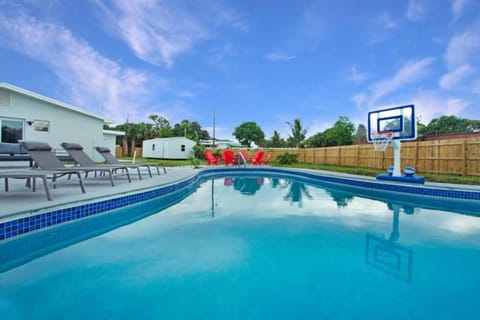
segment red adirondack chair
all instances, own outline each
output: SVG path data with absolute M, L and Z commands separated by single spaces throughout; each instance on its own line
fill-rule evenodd
M 207 164 L 209 165 L 213 164 L 218 165 L 219 159 L 218 157 L 213 156 L 212 152 L 208 151 L 205 151 L 204 154 L 206 161 L 207 159 Z
M 222 152 L 222 157 L 224 164 L 228 166 L 228 164 L 232 164 L 232 165 L 236 164 L 236 160 L 234 156 L 234 154 L 232 150 L 226 150 Z
M 269 163 L 269 161 L 272 155 L 272 152 L 268 152 L 268 153 L 265 159 L 262 160 L 262 163 L 266 165 L 270 164 Z
M 262 160 L 264 153 L 265 152 L 261 150 L 260 152 L 259 150 L 255 156 L 256 157 L 251 158 L 250 160 L 253 165 L 260 165 L 262 164 Z

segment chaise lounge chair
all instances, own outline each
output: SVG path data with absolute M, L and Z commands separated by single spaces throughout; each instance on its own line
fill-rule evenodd
M 83 147 L 80 144 L 63 142 L 61 145 L 67 152 L 74 161 L 77 166 L 84 167 L 112 168 L 114 173 L 120 170 L 128 172 L 128 169 L 132 168 L 133 169 L 137 169 L 138 174 L 140 181 L 142 178 L 141 173 L 139 167 L 135 166 L 136 167 L 131 167 L 128 165 L 99 165 L 93 160 L 83 151 Z M 151 174 L 149 170 L 150 178 Z
M 114 165 L 121 165 L 125 166 L 126 165 L 131 168 L 143 168 L 141 167 L 147 168 L 150 177 L 152 177 L 151 171 L 151 167 L 155 167 L 157 171 L 157 174 L 160 175 L 160 171 L 159 168 L 160 168 L 157 164 L 141 163 L 136 163 L 128 164 L 120 162 L 119 160 L 115 158 L 110 149 L 106 147 L 95 147 L 96 151 L 104 158 L 107 164 Z M 164 170 L 164 174 L 166 174 L 166 168 L 164 167 L 160 167 Z
M 86 193 L 85 192 L 83 181 L 79 172 L 75 170 L 62 171 L 60 172 L 51 170 L 31 169 L 20 169 L 16 170 L 10 170 L 0 171 L 0 178 L 5 178 L 5 191 L 8 192 L 9 190 L 9 186 L 8 179 L 27 179 L 27 184 L 26 182 L 27 187 L 31 187 L 33 192 L 37 191 L 36 190 L 36 179 L 38 178 L 42 179 L 46 195 L 48 201 L 52 200 L 47 182 L 47 179 L 51 178 L 54 183 L 54 189 L 56 186 L 55 182 L 57 178 L 64 175 L 69 175 L 73 174 L 77 175 L 82 193 Z
M 96 172 L 108 173 L 110 182 L 113 187 L 114 185 L 113 178 L 114 168 L 97 166 L 91 167 L 80 167 L 78 166 L 69 168 L 64 165 L 55 155 L 52 151 L 52 149 L 47 143 L 30 141 L 23 141 L 21 144 L 23 148 L 27 151 L 34 161 L 37 167 L 43 170 L 53 170 L 58 172 L 62 172 L 66 174 L 70 172 L 79 172 L 83 173 Z M 129 183 L 131 180 L 128 171 L 127 172 L 127 176 Z

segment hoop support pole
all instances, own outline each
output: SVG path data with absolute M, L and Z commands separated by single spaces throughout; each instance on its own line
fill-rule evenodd
M 399 140 L 392 140 L 391 143 L 392 146 L 394 151 L 394 169 L 392 175 L 395 176 L 401 176 L 401 141 Z

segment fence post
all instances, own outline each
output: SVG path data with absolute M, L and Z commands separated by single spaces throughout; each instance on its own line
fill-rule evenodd
M 419 142 L 417 141 L 415 141 L 415 145 L 414 160 L 414 168 L 417 168 L 418 166 L 418 156 L 419 148 L 418 146 Z
M 467 155 L 466 141 L 465 137 L 462 141 L 462 175 L 465 176 L 467 175 L 466 169 Z

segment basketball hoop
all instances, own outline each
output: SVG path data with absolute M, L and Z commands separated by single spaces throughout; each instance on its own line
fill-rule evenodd
M 372 142 L 374 146 L 374 150 L 376 151 L 380 151 L 384 152 L 386 150 L 394 135 L 394 133 L 389 131 L 385 131 L 381 132 L 372 132 Z

